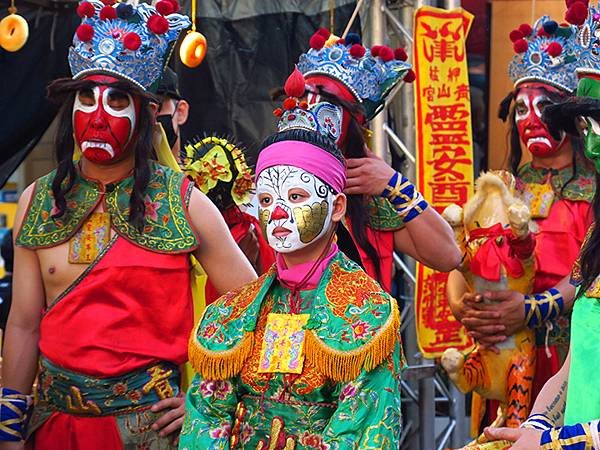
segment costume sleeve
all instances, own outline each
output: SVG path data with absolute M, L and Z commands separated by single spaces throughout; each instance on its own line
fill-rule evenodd
M 186 395 L 186 413 L 180 436 L 179 450 L 228 450 L 237 400 L 237 394 L 235 386 L 231 380 L 221 381 L 211 381 L 202 379 L 200 375 L 196 375 Z
M 346 384 L 341 386 L 337 408 L 326 427 L 323 434 L 325 443 L 329 444 L 334 448 L 369 450 L 390 449 L 397 449 L 401 431 L 401 413 L 400 406 L 401 394 L 400 390 L 402 359 L 401 345 L 399 341 L 392 354 L 380 365 L 368 373 L 364 368 L 358 378 Z
M 575 450 L 579 449 L 592 450 L 600 450 L 600 420 L 597 419 L 590 422 L 553 428 L 543 432 L 540 442 L 540 450 Z

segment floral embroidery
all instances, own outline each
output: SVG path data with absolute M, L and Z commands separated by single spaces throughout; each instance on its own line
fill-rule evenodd
M 322 450 L 326 450 L 330 449 L 330 445 L 323 442 L 323 437 L 316 434 L 312 434 L 306 431 L 300 436 L 299 442 L 303 445 L 307 447 Z
M 212 338 L 219 328 L 219 326 L 213 322 L 211 323 L 210 323 L 204 328 L 202 332 L 202 336 L 206 339 L 208 339 Z
M 361 320 L 358 321 L 351 325 L 353 333 L 353 337 L 355 340 L 358 339 L 363 339 L 367 337 L 367 332 L 368 332 L 370 328 L 369 324 Z
M 116 383 L 113 387 L 113 393 L 116 395 L 124 395 L 127 391 L 128 388 L 126 383 L 118 382 L 120 383 Z
M 150 220 L 154 222 L 158 222 L 158 210 L 161 206 L 160 202 L 153 202 L 148 195 L 146 195 L 144 204 L 145 208 L 145 217 Z
M 225 438 L 230 436 L 231 430 L 231 426 L 228 422 L 223 422 L 218 428 L 212 429 L 209 432 L 210 436 L 215 439 L 218 438 Z
M 247 423 L 243 423 L 241 427 L 240 437 L 241 441 L 245 444 L 249 442 L 250 440 L 255 434 L 254 428 L 251 425 Z
M 351 382 L 347 384 L 346 384 L 342 390 L 340 394 L 339 400 L 342 402 L 348 398 L 352 398 L 356 396 L 358 392 L 358 387 L 355 383 Z
M 199 386 L 199 389 L 203 396 L 204 397 L 214 397 L 222 400 L 226 398 L 233 391 L 231 383 L 228 381 L 215 381 L 209 380 L 207 381 L 202 381 Z

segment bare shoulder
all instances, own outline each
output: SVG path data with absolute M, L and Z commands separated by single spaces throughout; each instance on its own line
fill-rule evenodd
M 198 231 L 202 231 L 202 234 L 206 234 L 206 232 L 217 227 L 227 229 L 227 227 L 222 216 L 217 208 L 207 196 L 198 189 L 195 186 L 191 192 L 188 209 L 189 214 L 193 227 Z

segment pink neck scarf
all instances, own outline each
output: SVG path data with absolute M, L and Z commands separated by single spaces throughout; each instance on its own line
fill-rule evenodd
M 303 286 L 299 286 L 299 284 L 313 267 L 316 261 L 311 261 L 299 264 L 291 268 L 287 267 L 282 254 L 276 252 L 276 259 L 277 277 L 283 286 L 291 290 L 299 289 L 300 290 L 307 290 L 316 288 L 324 272 L 331 261 L 339 251 L 336 243 L 332 243 L 329 251 L 325 257 L 318 264 L 316 269 L 309 279 L 305 282 Z

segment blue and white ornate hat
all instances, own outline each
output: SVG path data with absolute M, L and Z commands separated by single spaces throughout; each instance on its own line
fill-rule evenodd
M 341 107 L 328 102 L 323 101 L 309 105 L 306 101 L 299 101 L 299 98 L 303 96 L 305 92 L 305 79 L 297 67 L 286 81 L 284 89 L 288 96 L 283 103 L 283 108 L 278 108 L 273 112 L 279 119 L 277 127 L 279 132 L 294 129 L 303 129 L 320 133 L 337 144 L 341 136 L 342 128 L 343 112 Z
M 367 121 L 375 116 L 382 107 L 387 96 L 396 85 L 406 77 L 406 81 L 414 81 L 414 74 L 411 69 L 411 65 L 406 62 L 406 53 L 401 48 L 394 52 L 389 47 L 375 46 L 370 49 L 362 46 L 359 35 L 350 34 L 344 39 L 339 39 L 324 29 L 319 29 L 310 40 L 311 49 L 299 57 L 298 68 L 306 78 L 316 75 L 328 77 L 339 82 L 351 93 L 354 100 L 363 106 Z
M 526 82 L 542 82 L 571 93 L 577 86 L 577 77 L 575 71 L 581 50 L 577 40 L 577 29 L 574 25 L 560 26 L 546 15 L 535 21 L 534 27 L 524 24 L 510 33 L 510 38 L 516 53 L 509 65 L 509 76 L 514 83 L 515 87 Z
M 600 6 L 588 6 L 587 2 L 577 1 L 571 4 L 566 14 L 566 19 L 573 24 L 577 26 L 577 42 L 580 48 L 580 57 L 577 66 L 576 72 L 578 76 L 589 74 L 600 75 Z
M 176 0 L 160 0 L 155 7 L 145 3 L 136 5 L 125 3 L 110 4 L 110 1 L 89 0 L 80 3 L 77 11 L 82 18 L 82 24 L 77 28 L 68 57 L 74 80 L 97 72 L 120 77 L 129 81 L 144 90 L 154 91 L 157 87 L 180 31 L 188 27 L 191 23 L 188 17 L 177 13 L 179 6 Z

